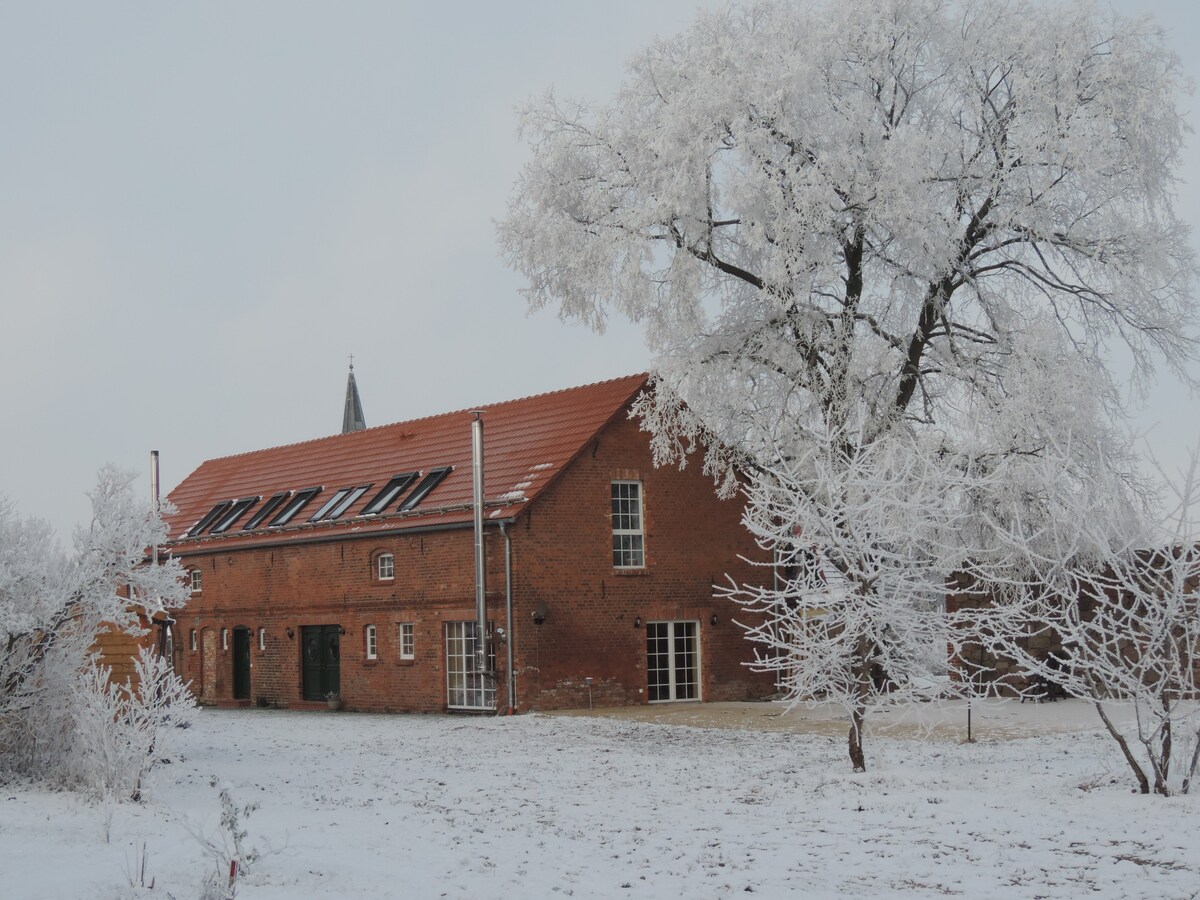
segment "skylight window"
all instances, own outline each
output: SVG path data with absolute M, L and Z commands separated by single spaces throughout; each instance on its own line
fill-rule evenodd
M 408 472 L 396 476 L 390 480 L 386 486 L 374 497 L 363 511 L 363 515 L 377 515 L 386 511 L 418 477 L 419 472 Z
M 211 534 L 217 534 L 224 533 L 256 503 L 261 499 L 261 495 L 239 499 L 235 502 L 224 516 L 220 517 L 210 531 Z
M 251 517 L 243 527 L 243 531 L 249 531 L 258 527 L 291 495 L 292 491 L 284 491 L 275 494 L 267 500 L 265 504 Z
M 226 513 L 233 504 L 232 499 L 219 503 L 210 510 L 186 535 L 190 537 L 198 535 L 211 526 L 218 518 Z
M 351 490 L 347 488 L 336 491 L 331 498 L 310 517 L 309 522 L 316 522 L 330 517 L 330 513 L 335 506 L 340 504 L 342 500 Z
M 369 489 L 370 485 L 365 485 L 351 489 L 346 497 L 329 513 L 328 518 L 333 519 L 341 518 L 354 503 Z
M 292 498 L 270 522 L 268 527 L 279 527 L 285 525 L 297 514 L 316 496 L 321 492 L 322 487 L 318 486 L 296 492 Z
M 308 520 L 311 522 L 326 521 L 340 518 L 346 511 L 356 501 L 369 489 L 370 485 L 357 486 L 359 487 L 340 489 Z
M 400 507 L 400 511 L 406 511 L 414 508 L 452 471 L 452 467 L 446 466 L 430 470 Z

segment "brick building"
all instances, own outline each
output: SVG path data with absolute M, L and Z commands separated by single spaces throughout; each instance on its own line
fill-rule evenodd
M 351 372 L 344 433 L 312 441 L 207 461 L 172 491 L 168 550 L 184 563 L 191 580 L 191 601 L 175 618 L 175 660 L 203 702 L 322 707 L 335 694 L 350 710 L 528 709 L 686 700 L 748 699 L 773 691 L 771 676 L 747 670 L 751 649 L 734 620 L 741 610 L 713 597 L 712 584 L 765 577 L 741 558 L 761 555 L 740 523 L 741 501 L 719 501 L 699 467 L 654 469 L 646 436 L 627 413 L 647 379 L 640 375 L 483 407 L 486 608 L 491 656 L 485 675 L 475 666 L 476 594 L 471 411 L 366 429 Z

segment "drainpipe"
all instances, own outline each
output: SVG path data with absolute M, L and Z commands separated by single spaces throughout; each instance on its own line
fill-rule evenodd
M 159 450 L 151 450 L 151 498 L 154 523 L 158 523 L 161 508 L 160 493 Z M 168 647 L 168 631 L 172 622 L 164 612 L 163 620 L 158 623 L 160 630 L 157 643 L 157 650 L 160 658 L 166 658 Z M 159 549 L 157 539 L 152 543 L 151 554 L 151 562 L 156 571 L 159 564 Z
M 513 622 L 512 582 L 511 573 L 512 553 L 511 536 L 508 531 L 505 523 L 502 519 L 498 524 L 505 543 L 506 619 L 506 653 L 508 696 L 508 710 L 510 714 L 515 713 L 516 709 L 515 697 L 516 679 L 514 668 L 514 641 L 515 637 L 512 630 Z
M 484 450 L 482 410 L 470 410 L 473 416 L 472 427 L 472 458 L 474 525 L 474 551 L 476 594 L 476 613 L 475 672 L 487 673 L 488 652 L 487 647 L 486 574 L 486 566 L 483 524 L 484 494 Z

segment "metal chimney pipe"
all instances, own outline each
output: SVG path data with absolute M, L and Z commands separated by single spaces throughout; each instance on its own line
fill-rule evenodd
M 160 489 L 159 466 L 159 450 L 151 450 L 151 496 L 153 513 L 157 523 L 160 514 Z M 152 563 L 157 566 L 159 548 L 156 540 L 152 548 Z
M 486 589 L 486 566 L 483 524 L 484 498 L 484 427 L 482 410 L 471 410 L 474 417 L 472 424 L 472 459 L 474 526 L 474 550 L 476 597 L 476 617 L 475 670 L 479 673 L 488 672 Z

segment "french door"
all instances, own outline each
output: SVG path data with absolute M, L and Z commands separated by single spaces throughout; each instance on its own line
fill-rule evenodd
M 648 698 L 650 702 L 661 702 L 700 699 L 699 621 L 667 621 L 663 622 L 651 622 L 646 624 Z
M 475 670 L 475 638 L 478 624 L 474 621 L 446 622 L 447 706 L 453 709 L 482 709 L 491 710 L 495 708 L 495 681 L 493 677 Z M 489 672 L 495 672 L 494 647 L 489 641 Z

